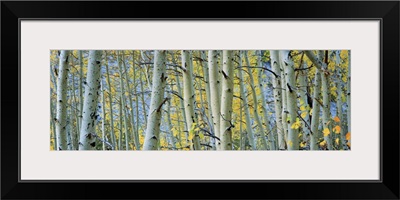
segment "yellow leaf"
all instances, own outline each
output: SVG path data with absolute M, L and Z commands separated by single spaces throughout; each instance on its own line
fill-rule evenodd
M 351 143 L 349 142 L 347 142 L 347 144 L 350 148 L 351 147 Z
M 299 118 L 296 118 L 296 122 L 295 122 L 291 125 L 291 129 L 299 129 L 297 128 L 301 127 L 301 121 L 300 123 Z
M 323 132 L 324 136 L 325 137 L 329 135 L 330 133 L 330 132 L 328 128 L 324 128 Z
M 303 118 L 305 118 L 306 117 L 308 112 L 306 111 L 302 113 L 301 116 Z
M 326 145 L 326 141 L 325 140 L 319 143 L 321 144 L 318 145 L 322 146 L 325 146 Z
M 302 134 L 301 132 L 298 136 L 300 139 L 302 135 Z
M 203 133 L 199 133 L 199 135 L 200 139 L 204 139 L 204 134 Z
M 288 146 L 293 147 L 293 143 L 290 139 L 287 143 L 288 143 Z
M 189 134 L 188 139 L 191 140 L 194 138 L 195 134 L 194 135 L 194 130 L 193 129 L 189 131 Z
M 340 122 L 340 120 L 338 116 L 335 116 L 334 119 L 335 122 Z
M 339 138 L 336 138 L 335 141 L 338 146 L 339 144 Z
M 341 127 L 337 125 L 337 126 L 334 127 L 333 130 L 336 134 L 339 134 L 341 129 Z
M 351 136 L 351 133 L 349 131 L 346 135 L 346 140 L 350 140 Z
M 304 105 L 300 107 L 301 112 L 302 111 L 306 110 L 305 106 Z
M 301 149 L 302 148 L 306 146 L 306 142 L 301 142 L 300 145 Z
M 310 116 L 312 116 L 313 110 L 310 111 Z

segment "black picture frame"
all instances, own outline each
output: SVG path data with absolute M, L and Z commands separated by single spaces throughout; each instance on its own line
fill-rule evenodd
M 113 2 L 101 1 L 1 1 L 1 75 L 1 126 L 1 199 L 8 199 L 131 199 L 161 199 L 165 198 L 182 199 L 206 199 L 210 198 L 227 199 L 252 199 L 256 198 L 267 199 L 399 199 L 399 60 L 399 1 L 255 1 L 251 2 L 231 1 L 204 1 L 200 2 L 188 1 L 119 1 Z M 358 19 L 381 19 L 381 65 L 380 102 L 381 148 L 381 181 L 226 181 L 111 181 L 101 182 L 95 181 L 19 182 L 19 134 L 21 130 L 20 119 L 21 112 L 20 99 L 20 65 L 19 54 L 20 50 L 19 27 L 21 19 L 126 19 L 158 19 L 205 20 L 222 19 L 231 20 L 306 19 L 310 20 L 329 19 L 341 20 Z M 219 192 L 219 188 L 227 188 L 228 192 Z M 208 192 L 193 192 L 198 189 Z M 149 188 L 150 192 L 142 192 Z

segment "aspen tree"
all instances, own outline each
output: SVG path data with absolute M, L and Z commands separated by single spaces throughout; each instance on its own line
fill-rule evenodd
M 295 91 L 295 86 L 296 86 L 295 82 L 294 63 L 291 56 L 291 51 L 285 50 L 281 50 L 280 53 L 280 57 L 282 61 L 283 66 L 286 80 L 286 84 L 285 86 L 287 98 L 287 109 L 289 118 L 288 123 L 289 123 L 288 132 L 287 144 L 288 150 L 299 150 L 298 130 L 294 128 L 291 127 L 293 123 L 295 123 L 297 116 L 297 108 L 296 103 L 297 99 L 297 95 Z
M 145 138 L 143 146 L 143 150 L 158 150 L 158 143 L 160 139 L 160 127 L 162 112 L 162 105 L 169 99 L 164 99 L 164 92 L 166 84 L 167 77 L 166 72 L 166 50 L 155 50 L 154 55 L 154 65 L 152 85 L 152 89 L 150 107 L 147 123 Z
M 223 76 L 221 78 L 222 82 L 222 86 L 221 90 L 222 94 L 221 98 L 221 102 L 224 102 L 224 104 L 221 104 L 220 128 L 221 144 L 221 150 L 232 150 L 232 130 L 234 127 L 232 123 L 232 113 L 233 91 L 233 78 L 234 73 L 233 60 L 233 51 L 227 50 L 223 50 L 223 67 L 221 72 Z
M 247 93 L 246 88 L 244 84 L 243 71 L 242 64 L 243 60 L 242 62 L 243 53 L 241 51 L 239 54 L 239 67 L 238 74 L 240 86 L 240 92 L 244 108 L 246 123 L 246 130 L 249 142 L 251 146 L 252 150 L 256 150 L 256 144 L 254 138 L 254 134 L 251 125 L 251 120 L 250 116 L 249 105 L 247 99 Z
M 101 63 L 102 51 L 98 50 L 90 50 L 89 53 L 89 58 L 87 76 L 86 82 L 84 82 L 85 89 L 83 109 L 82 118 L 82 123 L 80 135 L 79 146 L 79 150 L 93 150 L 96 145 L 96 140 L 95 125 L 98 115 L 96 115 L 97 111 L 97 105 L 100 86 L 100 79 Z
M 56 115 L 55 121 L 56 127 L 56 140 L 57 144 L 56 149 L 59 150 L 67 150 L 67 137 L 66 133 L 67 119 L 66 120 L 67 112 L 67 93 L 68 75 L 69 65 L 68 67 L 69 57 L 69 50 L 62 50 L 60 54 L 59 63 L 58 75 L 57 82 L 57 92 Z

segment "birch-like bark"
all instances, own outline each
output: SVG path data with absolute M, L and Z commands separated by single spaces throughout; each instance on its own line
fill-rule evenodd
M 314 81 L 314 90 L 312 106 L 312 112 L 311 123 L 312 133 L 310 139 L 310 150 L 318 150 L 318 140 L 319 132 L 318 128 L 319 128 L 320 103 L 318 102 L 321 96 L 321 74 L 319 69 L 316 69 Z
M 234 127 L 232 123 L 232 114 L 233 92 L 233 84 L 234 72 L 233 59 L 234 59 L 233 55 L 233 51 L 229 50 L 223 50 L 223 67 L 221 73 L 223 74 L 222 81 L 222 86 L 221 93 L 222 91 L 221 102 L 225 103 L 221 105 L 220 131 L 221 139 L 221 150 L 232 150 L 232 128 Z
M 270 150 L 277 150 L 276 148 L 276 144 L 274 132 L 270 130 L 268 115 L 266 100 L 266 96 L 265 95 L 267 94 L 266 89 L 267 85 L 262 77 L 263 73 L 264 70 L 260 69 L 258 69 L 258 84 L 260 88 L 260 92 L 262 105 L 262 111 L 264 119 L 265 128 L 265 132 L 267 133 Z M 257 51 L 257 65 L 258 67 L 262 67 L 261 56 L 262 56 L 261 51 Z
M 182 50 L 182 68 L 185 70 L 182 70 L 183 77 L 184 93 L 185 110 L 187 130 L 191 130 L 192 129 L 192 125 L 193 123 L 197 123 L 197 117 L 195 116 L 194 107 L 195 98 L 193 82 L 193 73 L 192 64 L 189 62 L 192 62 L 190 55 L 190 52 L 187 50 Z M 201 150 L 200 142 L 199 140 L 200 138 L 197 131 L 194 131 L 194 136 L 192 140 L 193 144 L 193 149 L 196 150 Z
M 296 83 L 294 69 L 294 63 L 290 54 L 290 51 L 286 50 L 282 50 L 281 52 L 280 50 L 280 55 L 284 69 L 285 74 L 286 78 L 286 86 L 285 84 L 287 99 L 287 106 L 288 116 L 290 116 L 288 131 L 288 135 L 287 144 L 288 150 L 299 150 L 298 130 L 290 127 L 296 121 L 297 115 L 297 95 L 295 91 Z
M 216 50 L 209 50 L 208 53 L 208 61 L 210 85 L 210 89 L 211 115 L 211 119 L 215 128 L 214 127 L 215 135 L 216 137 L 221 138 L 220 133 L 219 126 L 220 128 L 220 102 L 221 104 L 219 89 L 218 90 L 220 84 L 218 75 L 219 75 L 218 71 L 217 52 Z M 218 151 L 221 147 L 221 142 L 219 139 L 216 143 L 216 147 Z
M 136 122 L 135 128 L 136 136 L 135 141 L 136 139 L 138 140 L 137 142 L 139 145 L 140 148 L 139 131 L 139 119 L 140 121 L 139 114 L 139 104 L 138 97 L 136 94 L 135 107 L 136 114 L 136 118 L 135 122 Z M 132 51 L 133 75 L 133 79 L 134 91 L 135 93 L 139 92 L 137 90 L 136 77 L 137 71 L 136 73 L 135 60 L 135 51 Z
M 83 81 L 84 77 L 83 70 L 83 65 L 82 50 L 79 50 L 78 53 L 79 59 L 80 71 L 79 88 L 79 93 L 80 108 L 79 110 L 80 112 L 79 117 L 80 115 L 79 123 L 78 121 L 80 127 L 81 127 L 83 108 Z
M 117 144 L 116 139 L 116 137 L 114 131 L 114 119 L 112 102 L 112 98 L 111 83 L 109 73 L 109 69 L 107 55 L 104 57 L 106 58 L 105 62 L 106 70 L 107 79 L 108 87 L 108 95 L 109 103 L 110 113 L 110 117 L 111 129 L 110 127 L 111 132 L 111 136 L 112 144 L 115 150 Z M 104 89 L 103 90 L 104 92 Z
M 341 97 L 343 93 L 342 81 L 341 80 L 343 72 L 342 71 L 340 67 L 341 60 L 340 57 L 340 51 L 336 51 L 336 74 L 337 80 L 336 84 L 337 92 L 336 104 L 337 108 L 337 115 L 340 121 L 338 123 L 339 127 L 341 127 L 340 132 L 340 137 L 341 149 L 346 150 L 348 149 L 345 140 L 346 142 L 346 133 L 342 125 L 343 125 L 343 102 Z
M 243 55 L 241 51 L 239 54 L 239 67 L 238 74 L 240 86 L 240 90 L 241 98 L 243 103 L 245 115 L 246 123 L 246 128 L 247 136 L 249 141 L 250 147 L 251 145 L 252 150 L 256 150 L 256 144 L 254 139 L 254 135 L 251 124 L 251 120 L 250 116 L 249 105 L 247 99 L 247 93 L 246 88 L 244 84 L 243 72 L 241 71 L 243 70 L 242 65 L 242 59 Z
M 282 123 L 284 135 L 285 144 L 285 148 L 283 149 L 287 149 L 288 135 L 288 130 L 289 126 L 288 119 L 287 97 L 287 93 L 286 88 L 287 88 L 286 77 L 284 69 L 284 64 L 282 61 L 282 57 L 283 56 L 279 55 L 280 60 L 281 72 L 281 84 L 282 96 L 281 94 L 282 100 Z
M 275 109 L 275 116 L 277 129 L 278 143 L 278 150 L 284 150 L 285 148 L 285 144 L 282 113 L 282 97 L 281 72 L 279 55 L 279 51 L 273 50 L 270 51 L 270 52 L 272 71 L 279 76 L 273 76 L 273 90 Z
M 67 113 L 67 92 L 68 76 L 68 72 L 69 68 L 68 64 L 69 50 L 62 50 L 60 54 L 59 62 L 59 66 L 57 84 L 57 99 L 56 110 L 57 112 L 55 121 L 56 127 L 56 139 L 57 143 L 56 150 L 67 150 L 67 140 L 66 129 L 67 121 L 66 117 Z
M 304 108 L 307 107 L 308 103 L 307 94 L 307 77 L 308 71 L 306 70 L 301 70 L 298 72 L 299 86 L 298 92 L 300 99 L 300 107 L 304 106 Z M 308 142 L 307 141 L 306 138 L 309 137 L 311 132 L 310 133 L 311 123 L 310 125 L 309 111 L 307 110 L 303 111 L 301 111 L 306 113 L 305 117 L 303 117 L 303 120 L 300 120 L 302 124 L 302 129 L 304 133 L 303 135 L 304 141 Z M 304 60 L 302 65 L 301 68 L 305 69 L 307 68 L 307 64 Z
M 82 123 L 80 135 L 79 150 L 93 150 L 96 145 L 95 130 L 95 124 L 97 117 L 96 113 L 97 111 L 98 93 L 99 95 L 100 83 L 101 61 L 102 51 L 98 50 L 90 50 L 89 53 L 89 59 L 87 76 L 86 83 L 84 83 L 85 87 L 84 103 L 83 108 L 82 119 Z
M 323 103 L 322 114 L 323 126 L 323 130 L 327 130 L 326 129 L 330 130 L 329 126 L 330 116 L 330 107 L 329 88 L 329 80 L 328 69 L 327 67 L 322 69 L 321 77 L 322 91 Z M 324 134 L 324 140 L 326 141 L 328 150 L 333 150 L 332 143 L 332 133 L 328 134 L 329 135 Z M 319 51 L 319 60 L 323 60 L 324 55 L 324 51 Z M 324 66 L 327 66 L 326 62 Z
M 143 150 L 158 150 L 158 141 L 160 138 L 159 134 L 160 130 L 160 122 L 162 114 L 162 107 L 167 99 L 163 100 L 167 76 L 166 73 L 166 50 L 155 50 L 154 57 L 154 67 L 153 74 L 151 99 L 148 120 L 143 148 Z
M 209 63 L 206 61 L 207 59 L 206 51 L 202 51 L 204 50 L 200 51 L 201 60 L 201 64 L 203 71 L 205 84 L 205 88 L 207 101 L 207 117 L 208 119 L 211 132 L 215 135 L 215 129 L 214 124 L 212 120 L 212 110 L 211 106 L 212 102 L 211 101 L 210 86 L 209 67 Z M 216 149 L 216 144 L 217 142 L 215 138 L 210 138 L 211 142 L 212 145 L 214 150 Z

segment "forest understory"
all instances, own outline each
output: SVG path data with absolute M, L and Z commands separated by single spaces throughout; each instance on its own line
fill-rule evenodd
M 167 150 L 180 151 L 203 150 L 211 151 L 240 150 L 307 150 L 351 150 L 351 54 L 350 50 L 50 50 L 50 150 Z

